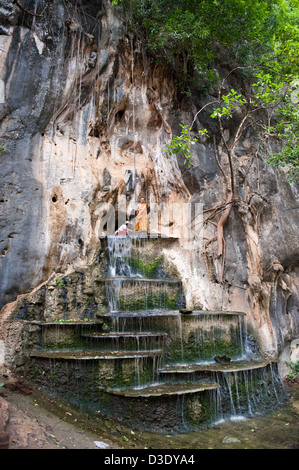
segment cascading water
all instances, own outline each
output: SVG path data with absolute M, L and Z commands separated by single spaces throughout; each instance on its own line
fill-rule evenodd
M 136 252 L 142 248 L 146 242 L 144 237 L 134 236 L 116 236 L 114 237 L 108 237 L 107 243 L 109 264 L 107 272 L 106 289 L 109 311 L 111 313 L 122 311 L 162 310 L 176 308 L 181 301 L 180 298 L 182 295 L 181 282 L 169 279 L 157 278 L 151 279 L 143 262 L 136 257 Z
M 31 353 L 34 370 L 40 370 L 37 383 L 42 385 L 47 379 L 46 388 L 50 394 L 59 393 L 74 404 L 92 409 L 96 407 L 108 415 L 126 421 L 127 425 L 159 432 L 184 432 L 215 424 L 218 420 L 237 419 L 266 412 L 283 403 L 285 392 L 275 365 L 260 357 L 250 346 L 255 344 L 252 338 L 249 344 L 245 314 L 238 312 L 178 310 L 180 280 L 149 276 L 149 259 L 153 265 L 153 259 L 146 239 L 141 241 L 136 237 L 112 237 L 107 240 L 108 267 L 104 262 L 102 271 L 106 276 L 97 278 L 97 287 L 101 293 L 106 290 L 107 312 L 99 314 L 90 322 L 74 321 L 42 323 L 41 347 Z M 101 299 L 100 293 L 95 292 L 93 297 Z M 68 293 L 66 288 L 61 297 L 66 298 Z M 173 302 L 169 309 L 170 297 Z
M 109 266 L 109 277 L 120 277 L 124 276 L 133 277 L 139 276 L 139 274 L 133 271 L 131 266 L 129 265 L 128 261 L 131 257 L 132 245 L 132 238 L 127 236 L 123 236 L 113 236 L 107 237 L 108 250 Z
M 218 420 L 231 419 L 239 419 L 250 416 L 262 414 L 270 409 L 274 409 L 277 405 L 281 405 L 285 399 L 286 395 L 286 391 L 277 371 L 272 363 L 268 365 L 260 368 L 228 372 L 216 372 L 215 377 L 220 386 L 217 392 L 217 408 Z
M 266 401 L 272 405 L 275 401 L 279 402 L 284 393 L 282 387 L 272 387 L 273 391 L 267 391 L 269 384 L 275 381 L 273 369 L 265 363 L 257 363 L 256 370 L 250 369 L 250 365 L 255 366 L 257 358 L 249 345 L 246 319 L 245 315 L 235 312 L 194 312 L 190 315 L 182 316 L 177 310 L 173 315 L 171 327 L 166 329 L 168 338 L 164 352 L 164 365 L 159 356 L 160 368 L 154 363 L 153 376 L 158 384 L 168 384 L 172 386 L 189 383 L 196 384 L 218 385 L 209 391 L 209 408 L 215 422 L 220 419 L 236 419 L 242 416 L 250 416 L 262 410 L 261 402 Z M 113 278 L 113 290 L 109 290 L 110 302 L 110 311 L 113 315 L 113 330 L 121 332 L 133 330 L 143 331 L 158 328 L 149 322 L 150 318 L 158 323 L 163 317 L 160 312 L 148 310 L 150 298 L 154 297 L 160 280 L 147 284 L 143 282 L 146 277 L 137 269 L 132 269 L 132 262 L 129 263 L 136 250 L 132 250 L 132 240 L 128 237 L 117 238 L 113 236 L 108 242 L 108 247 L 110 266 L 109 275 Z M 176 408 L 183 430 L 191 426 L 186 424 L 189 402 L 185 393 L 177 395 Z M 132 291 L 145 299 L 140 312 L 128 313 L 129 305 L 132 300 Z M 127 299 L 123 292 L 122 303 L 127 313 L 118 312 L 120 306 L 119 297 L 123 282 L 129 286 Z M 229 363 L 227 369 L 220 364 L 215 373 L 215 359 L 225 353 Z M 163 310 L 163 292 L 159 291 L 159 301 L 155 306 Z M 138 378 L 138 390 L 141 392 L 147 384 L 141 384 Z M 169 318 L 170 312 L 165 311 L 165 317 Z M 165 367 L 165 361 L 174 364 Z M 264 397 L 266 390 L 268 395 L 268 400 Z M 168 287 L 163 286 L 166 293 Z
M 110 280 L 106 282 L 106 287 L 107 299 L 110 313 L 119 311 L 119 295 L 122 281 L 118 278 L 125 276 L 130 278 L 133 275 L 132 270 L 127 260 L 131 258 L 131 239 L 126 236 L 117 236 L 113 237 L 107 237 L 108 249 L 109 268 L 108 271 Z

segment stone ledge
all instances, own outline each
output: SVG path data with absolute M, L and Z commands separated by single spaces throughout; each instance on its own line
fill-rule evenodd
M 215 383 L 209 384 L 198 384 L 194 385 L 186 384 L 158 384 L 141 388 L 121 389 L 106 389 L 106 392 L 110 394 L 126 397 L 136 398 L 137 397 L 154 397 L 163 396 L 180 395 L 197 393 L 202 392 L 209 390 L 213 390 L 218 389 L 219 385 Z
M 176 374 L 184 373 L 207 372 L 236 372 L 257 369 L 265 367 L 270 364 L 269 361 L 250 361 L 250 360 L 239 361 L 233 361 L 227 364 L 211 363 L 196 364 L 167 366 L 159 370 L 159 372 L 164 374 L 173 373 L 178 373 Z
M 114 360 L 123 359 L 129 359 L 144 358 L 162 355 L 162 350 L 135 351 L 108 352 L 106 351 L 102 352 L 96 351 L 78 351 L 52 351 L 51 352 L 43 351 L 40 352 L 38 351 L 33 352 L 29 355 L 32 357 L 44 359 L 63 360 L 105 360 L 110 359 Z

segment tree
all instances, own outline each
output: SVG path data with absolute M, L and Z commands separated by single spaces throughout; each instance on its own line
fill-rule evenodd
M 182 155 L 189 170 L 192 165 L 192 151 L 198 140 L 194 126 L 196 119 L 204 108 L 210 107 L 210 117 L 218 122 L 218 140 L 225 147 L 229 171 L 225 170 L 217 154 L 216 136 L 212 135 L 215 157 L 226 186 L 226 199 L 208 210 L 205 223 L 214 223 L 217 228 L 215 236 L 206 241 L 205 248 L 217 239 L 217 259 L 222 257 L 224 267 L 225 241 L 223 235 L 223 229 L 233 206 L 239 203 L 239 197 L 235 182 L 235 174 L 237 163 L 234 152 L 238 141 L 249 127 L 254 128 L 259 136 L 256 151 L 271 138 L 281 144 L 281 152 L 265 156 L 268 162 L 278 167 L 286 167 L 289 180 L 299 180 L 299 113 L 298 109 L 299 71 L 299 0 L 277 0 L 248 1 L 238 0 L 114 0 L 114 4 L 121 3 L 128 13 L 129 22 L 156 60 L 166 60 L 178 78 L 177 82 L 185 93 L 209 91 L 209 86 L 218 89 L 217 98 L 198 110 L 190 126 L 181 124 L 181 133 L 172 139 L 168 152 Z M 225 137 L 223 124 L 237 112 L 242 115 L 230 144 Z M 241 89 L 226 89 L 231 76 L 236 76 Z M 228 74 L 221 77 L 218 72 L 219 64 L 225 64 Z M 198 131 L 208 136 L 208 130 Z
M 217 119 L 220 141 L 226 150 L 229 172 L 225 171 L 217 155 L 216 142 L 216 136 L 212 135 L 215 158 L 225 183 L 226 189 L 226 196 L 224 201 L 207 210 L 208 214 L 203 224 L 216 221 L 216 235 L 208 240 L 205 244 L 205 254 L 209 244 L 217 239 L 217 258 L 223 257 L 223 265 L 221 278 L 223 282 L 224 266 L 225 242 L 223 234 L 224 225 L 228 219 L 232 207 L 240 202 L 235 183 L 235 173 L 238 166 L 238 160 L 235 156 L 234 151 L 237 143 L 248 128 L 253 127 L 257 130 L 259 137 L 255 151 L 256 155 L 260 150 L 260 146 L 270 138 L 275 138 L 282 141 L 283 147 L 282 152 L 275 154 L 271 154 L 268 161 L 278 167 L 288 165 L 287 178 L 292 181 L 298 179 L 299 173 L 299 150 L 298 146 L 299 124 L 299 111 L 296 105 L 298 89 L 292 90 L 297 83 L 293 75 L 285 76 L 278 81 L 274 81 L 273 77 L 270 73 L 262 71 L 256 73 L 257 82 L 252 87 L 256 91 L 245 96 L 232 89 L 226 94 L 221 94 L 223 90 L 231 72 L 224 78 L 219 86 L 217 100 L 209 102 L 197 112 L 190 126 L 184 125 L 180 136 L 174 137 L 168 147 L 169 154 L 177 154 L 182 153 L 185 161 L 189 168 L 193 165 L 192 160 L 191 148 L 197 143 L 197 139 L 194 135 L 193 126 L 198 115 L 207 107 L 212 108 L 211 118 Z M 229 143 L 225 137 L 223 121 L 233 117 L 236 110 L 242 115 L 233 137 Z M 199 130 L 199 133 L 208 136 L 208 130 Z
M 276 156 L 271 156 L 269 161 L 277 166 L 290 165 L 289 176 L 296 178 L 298 171 L 298 112 L 291 97 L 292 93 L 291 87 L 299 76 L 299 0 L 253 0 L 249 2 L 245 0 L 112 0 L 114 5 L 120 4 L 128 14 L 129 27 L 140 37 L 156 60 L 166 60 L 177 74 L 178 81 L 187 94 L 196 89 L 206 89 L 217 82 L 221 86 L 222 81 L 217 72 L 217 64 L 224 62 L 231 72 L 237 70 L 243 73 L 243 78 L 255 83 L 257 93 L 252 93 L 252 98 L 262 107 L 268 110 L 271 117 L 268 131 L 282 142 L 285 148 Z M 185 161 L 190 166 L 190 157 Z M 182 136 L 186 129 L 182 128 Z

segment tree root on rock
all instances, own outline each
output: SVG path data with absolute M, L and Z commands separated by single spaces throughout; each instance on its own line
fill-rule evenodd
M 222 266 L 220 284 L 224 283 L 223 282 L 225 262 L 226 245 L 223 232 L 225 223 L 227 222 L 230 213 L 233 206 L 234 202 L 232 194 L 229 194 L 226 202 L 215 207 L 207 210 L 204 212 L 212 212 L 203 222 L 204 225 L 209 222 L 216 226 L 217 234 L 209 239 L 205 242 L 204 247 L 203 253 L 207 256 L 207 249 L 208 245 L 217 240 L 217 259 L 220 259 L 222 256 Z M 217 223 L 216 223 L 211 220 L 221 211 L 223 211 Z M 215 272 L 213 277 L 217 279 Z M 210 258 L 208 262 L 211 262 Z

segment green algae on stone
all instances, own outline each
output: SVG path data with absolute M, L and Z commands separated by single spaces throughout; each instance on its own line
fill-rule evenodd
M 146 261 L 139 258 L 135 258 L 129 257 L 131 258 L 124 258 L 124 260 L 132 270 L 132 271 L 137 273 L 148 279 L 157 279 L 163 277 L 165 277 L 165 273 L 163 271 L 163 260 L 160 258 L 158 258 L 153 261 Z

